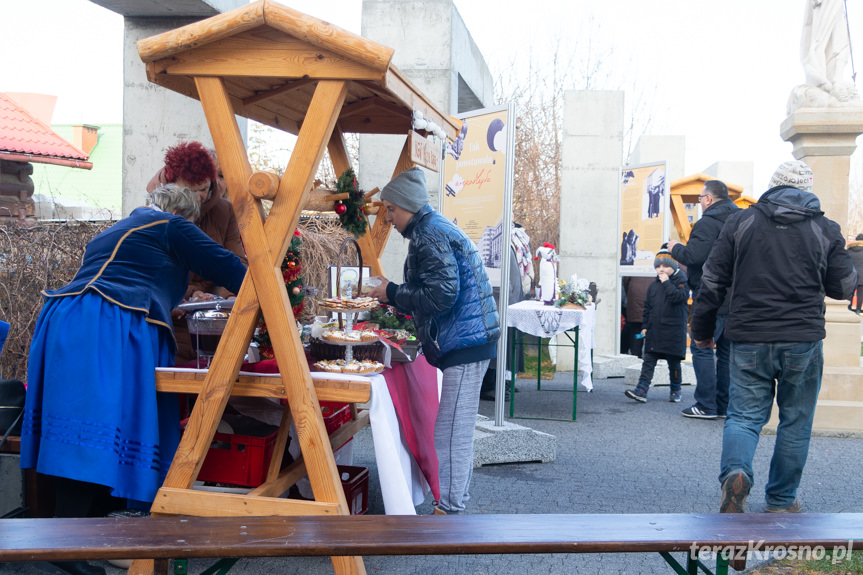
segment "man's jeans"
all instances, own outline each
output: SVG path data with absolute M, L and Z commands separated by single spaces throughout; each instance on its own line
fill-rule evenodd
M 823 372 L 822 341 L 802 343 L 746 344 L 732 342 L 730 399 L 723 437 L 720 483 L 734 470 L 744 470 L 752 484 L 754 480 L 752 463 L 762 427 L 767 423 L 772 409 L 774 390 L 779 411 L 779 423 L 765 494 L 767 505 L 785 507 L 793 504 L 807 457 L 815 409 Z
M 694 398 L 698 406 L 710 413 L 717 414 L 726 414 L 728 402 L 730 341 L 723 335 L 727 316 L 717 316 L 714 334 L 714 341 L 717 355 L 714 359 L 714 350 L 707 348 L 699 348 L 692 339 L 691 348 L 692 363 L 696 378 L 696 387 L 694 393 Z

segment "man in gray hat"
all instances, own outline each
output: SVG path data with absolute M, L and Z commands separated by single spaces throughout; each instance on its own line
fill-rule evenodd
M 368 294 L 413 317 L 424 355 L 428 362 L 443 371 L 443 383 L 435 431 L 435 445 L 438 457 L 441 498 L 435 504 L 435 513 L 462 513 L 469 498 L 469 487 L 473 465 L 473 437 L 482 379 L 490 360 L 496 356 L 496 345 L 500 332 L 498 315 L 487 274 L 475 244 L 457 227 L 430 206 L 424 173 L 421 168 L 415 167 L 401 173 L 382 189 L 380 196 L 386 210 L 385 217 L 410 242 L 404 268 L 404 283 L 396 284 L 385 279 Z

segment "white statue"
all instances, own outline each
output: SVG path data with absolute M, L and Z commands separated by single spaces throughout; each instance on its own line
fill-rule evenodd
M 787 109 L 789 114 L 799 108 L 808 107 L 842 107 L 862 105 L 856 88 L 846 73 L 846 69 L 851 53 L 851 48 L 844 5 L 844 0 L 805 0 L 805 9 L 803 31 L 801 41 L 801 61 L 804 71 L 806 84 L 795 87 L 789 99 Z
M 547 305 L 553 304 L 556 298 L 557 284 L 557 268 L 559 260 L 553 245 L 549 243 L 545 243 L 544 245 L 536 250 L 536 259 L 540 261 L 539 268 L 539 279 L 536 291 L 536 298 Z

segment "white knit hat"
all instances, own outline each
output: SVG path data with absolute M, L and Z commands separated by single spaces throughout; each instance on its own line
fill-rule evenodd
M 813 189 L 813 172 L 809 166 L 804 162 L 800 160 L 793 160 L 781 164 L 771 178 L 768 189 L 778 186 L 791 186 L 811 193 Z

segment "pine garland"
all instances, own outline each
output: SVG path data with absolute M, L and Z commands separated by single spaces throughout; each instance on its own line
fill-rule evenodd
M 364 212 L 365 204 L 365 193 L 359 189 L 354 171 L 350 168 L 339 177 L 337 187 L 337 193 L 348 193 L 348 198 L 337 202 L 336 211 L 343 227 L 357 238 L 361 237 L 365 234 L 368 222 Z
M 301 258 L 301 250 L 302 242 L 299 230 L 295 230 L 294 234 L 281 266 L 283 280 L 286 286 L 294 318 L 299 323 L 305 306 L 305 292 L 303 288 L 303 268 Z M 262 357 L 266 359 L 272 359 L 274 355 L 272 344 L 263 316 L 259 323 L 257 333 L 254 338 L 259 347 Z

